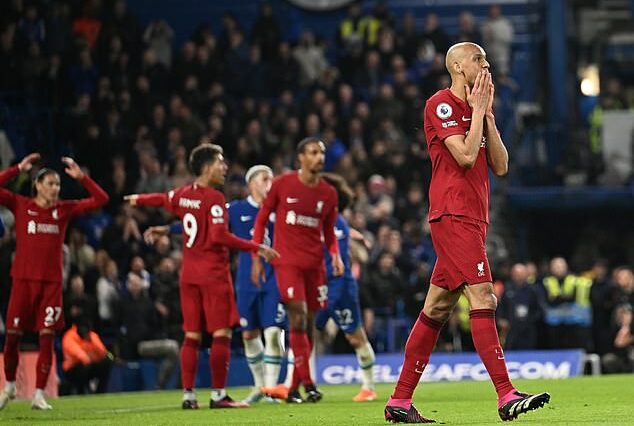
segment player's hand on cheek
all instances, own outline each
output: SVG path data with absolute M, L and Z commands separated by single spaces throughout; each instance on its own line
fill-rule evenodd
M 493 77 L 489 74 L 490 79 L 489 84 L 489 100 L 487 108 L 487 114 L 492 116 L 493 114 L 493 109 L 492 109 L 494 101 L 495 96 L 494 95 L 495 92 L 494 85 L 492 78 Z

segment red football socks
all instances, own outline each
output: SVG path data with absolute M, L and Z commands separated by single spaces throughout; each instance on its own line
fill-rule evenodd
M 408 338 L 405 348 L 405 357 L 402 369 L 393 395 L 391 400 L 410 400 L 425 368 L 428 362 L 432 351 L 437 341 L 439 333 L 442 327 L 443 323 L 432 319 L 427 316 L 421 311 L 418 319 L 415 323 L 413 328 Z
M 471 333 L 475 348 L 479 355 L 489 374 L 494 385 L 499 399 L 514 389 L 509 377 L 502 348 L 501 348 L 495 322 L 495 311 L 490 309 L 478 309 L 470 311 L 470 315 Z
M 297 389 L 302 382 L 304 386 L 313 384 L 310 373 L 310 369 L 309 360 L 311 347 L 308 336 L 306 331 L 301 331 L 291 330 L 290 337 L 290 345 L 295 357 L 294 364 L 293 379 L 291 389 Z
M 230 345 L 231 337 L 221 336 L 219 337 L 214 337 L 211 347 L 210 354 L 210 366 L 212 374 L 212 389 L 223 389 L 225 388 L 229 365 L 230 359 Z
M 22 336 L 18 334 L 12 333 L 7 333 L 5 338 L 4 357 L 4 363 L 5 379 L 8 381 L 14 382 L 16 378 L 16 373 L 19 361 L 19 344 Z
M 39 353 L 36 365 L 36 389 L 44 389 L 46 385 L 51 368 L 52 363 L 53 351 L 54 334 L 47 333 L 39 335 Z
M 195 384 L 195 379 L 198 362 L 198 352 L 199 344 L 198 340 L 187 337 L 185 337 L 181 349 L 181 378 L 183 389 L 192 389 Z

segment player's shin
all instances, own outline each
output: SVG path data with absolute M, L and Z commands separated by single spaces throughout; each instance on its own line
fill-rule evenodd
M 294 374 L 295 360 L 294 354 L 292 349 L 289 349 L 287 355 L 287 372 L 284 384 L 288 389 L 292 386 L 292 382 Z
M 230 337 L 224 336 L 214 336 L 210 352 L 210 366 L 212 374 L 212 400 L 217 401 L 223 399 L 226 395 L 225 387 L 230 359 Z
M 374 385 L 373 368 L 375 361 L 375 354 L 372 347 L 367 341 L 359 347 L 355 349 L 357 359 L 362 372 L 362 389 L 374 390 Z
M 310 356 L 310 345 L 306 331 L 300 330 L 291 330 L 291 335 L 290 339 L 295 359 L 293 379 L 291 389 L 295 389 L 302 383 L 305 385 L 312 384 L 312 380 L 310 376 L 309 358 Z
M 472 337 L 475 348 L 479 355 L 489 374 L 494 385 L 499 399 L 515 389 L 514 388 L 509 377 L 503 352 L 500 344 L 495 321 L 495 311 L 491 309 L 476 309 L 470 311 L 470 320 Z
M 21 338 L 21 335 L 16 333 L 7 333 L 5 338 L 4 359 L 5 380 L 9 383 L 14 383 L 16 379 L 16 373 L 19 361 L 19 346 Z
M 393 404 L 399 406 L 399 401 L 411 401 L 412 395 L 429 360 L 430 355 L 436 343 L 438 336 L 443 324 L 439 321 L 433 320 L 422 312 L 421 313 L 412 330 L 406 344 L 405 351 L 405 357 L 402 370 L 399 377 L 394 393 L 387 405 Z
M 264 386 L 268 388 L 275 387 L 278 383 L 281 367 L 283 348 L 281 337 L 281 329 L 278 327 L 267 327 L 264 331 L 265 344 L 264 349 Z
M 250 339 L 243 339 L 246 357 L 248 365 L 253 377 L 255 389 L 258 389 L 264 385 L 264 348 L 260 336 Z
M 191 391 L 193 388 L 195 383 L 195 379 L 198 363 L 198 358 L 199 340 L 186 336 L 181 347 L 181 378 L 183 389 Z
M 39 336 L 39 353 L 36 366 L 36 388 L 42 390 L 46 387 L 46 383 L 51 369 L 53 353 L 54 334 L 50 333 L 44 333 Z

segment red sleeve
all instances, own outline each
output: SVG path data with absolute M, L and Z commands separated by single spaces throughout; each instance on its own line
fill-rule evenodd
M 161 193 L 148 193 L 146 194 L 138 194 L 137 203 L 139 205 L 155 207 L 162 207 L 166 209 L 171 211 L 172 209 L 171 203 L 169 198 L 169 194 Z
M 10 191 L 6 189 L 0 187 L 0 204 L 5 206 L 14 211 L 15 208 L 17 195 Z M 0 185 L 4 185 L 12 179 L 19 174 L 19 168 L 17 164 L 1 172 L 0 173 Z
M 75 216 L 100 208 L 108 202 L 109 198 L 108 194 L 93 180 L 89 176 L 85 176 L 80 181 L 83 187 L 88 191 L 91 196 L 87 198 L 77 201 L 73 208 L 71 214 Z
M 447 137 L 455 135 L 464 135 L 464 131 L 460 127 L 458 123 L 462 119 L 458 115 L 457 108 L 445 99 L 439 98 L 441 99 L 433 99 L 427 102 L 424 115 L 425 120 L 434 130 L 441 141 L 444 141 Z
M 220 193 L 212 203 L 213 204 L 210 210 L 211 217 L 210 233 L 211 241 L 216 244 L 222 245 L 230 248 L 242 251 L 247 251 L 256 252 L 260 246 L 252 241 L 243 239 L 236 236 L 229 231 L 228 222 L 228 215 L 226 211 L 226 203 L 224 197 Z
M 257 252 L 259 249 L 259 245 L 250 240 L 240 238 L 229 232 L 227 225 L 225 223 L 225 226 L 213 225 L 210 233 L 212 242 L 240 251 Z
M 4 185 L 20 173 L 18 164 L 13 166 L 1 172 L 0 173 L 0 186 Z
M 339 253 L 339 245 L 335 233 L 334 229 L 336 221 L 338 214 L 338 197 L 337 193 L 333 189 L 333 199 L 331 209 L 327 213 L 323 221 L 323 230 L 324 240 L 330 254 L 334 255 Z
M 269 219 L 270 213 L 276 209 L 277 205 L 279 182 L 279 178 L 274 180 L 270 190 L 262 204 L 255 221 L 253 236 L 253 241 L 257 244 L 262 244 L 264 237 L 265 229 Z

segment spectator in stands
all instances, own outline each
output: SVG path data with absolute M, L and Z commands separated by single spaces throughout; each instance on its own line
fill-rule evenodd
M 444 56 L 451 44 L 451 40 L 447 33 L 441 28 L 438 17 L 435 13 L 430 13 L 426 16 L 425 20 L 423 40 L 431 42 L 435 50 L 435 52 Z
M 69 325 L 73 324 L 83 318 L 91 324 L 95 324 L 98 314 L 97 304 L 95 298 L 85 292 L 84 281 L 81 275 L 75 274 L 70 277 L 69 284 L 69 288 L 64 298 L 65 321 Z
M 151 48 L 155 53 L 158 62 L 162 63 L 165 67 L 170 68 L 172 61 L 172 39 L 174 35 L 174 31 L 165 20 L 159 19 L 151 22 L 146 29 L 143 35 L 143 40 L 149 48 Z
M 271 62 L 271 83 L 274 96 L 280 95 L 285 90 L 295 91 L 298 86 L 300 75 L 300 65 L 297 60 L 293 56 L 288 42 L 283 42 L 279 44 L 277 57 Z
M 78 62 L 70 67 L 69 72 L 69 78 L 74 90 L 74 94 L 78 96 L 82 94 L 86 94 L 91 95 L 95 93 L 97 85 L 98 71 L 96 67 L 94 66 L 91 52 L 88 48 L 84 48 L 79 53 Z
M 252 45 L 257 45 L 261 51 L 263 60 L 268 61 L 275 57 L 277 53 L 277 49 L 281 39 L 281 30 L 278 22 L 274 14 L 272 6 L 268 1 L 261 4 L 260 13 L 255 22 L 252 28 L 250 40 Z
M 155 192 L 166 192 L 171 188 L 169 178 L 162 168 L 161 164 L 158 158 L 152 156 L 142 161 L 141 177 L 136 187 L 136 192 L 140 193 Z
M 474 16 L 471 12 L 467 11 L 462 11 L 458 17 L 458 32 L 455 38 L 455 43 L 462 42 L 473 42 L 481 46 L 480 33 L 477 27 L 476 21 Z
M 622 267 L 616 268 L 613 272 L 613 279 L 615 283 L 619 290 L 619 294 L 618 296 L 620 304 L 628 304 L 634 307 L 634 275 L 631 267 L 623 266 Z
M 589 277 L 593 280 L 590 295 L 592 310 L 592 319 L 593 347 L 593 351 L 601 356 L 611 351 L 613 347 L 614 335 L 605 331 L 611 329 L 613 325 L 615 310 L 619 303 L 619 290 L 615 283 L 610 280 L 608 273 L 608 267 L 606 260 L 598 260 L 593 266 Z
M 27 4 L 25 11 L 24 16 L 18 23 L 18 29 L 26 42 L 27 43 L 43 43 L 46 37 L 46 26 L 44 21 L 40 16 L 36 4 Z
M 325 56 L 323 45 L 316 43 L 314 34 L 309 31 L 305 31 L 302 35 L 300 42 L 293 50 L 293 55 L 299 64 L 301 70 L 299 83 L 301 87 L 308 87 L 312 85 L 325 70 L 328 66 L 328 62 Z
M 102 274 L 99 278 L 96 284 L 96 290 L 100 325 L 102 327 L 113 326 L 114 312 L 116 308 L 120 293 L 122 289 L 118 274 L 118 268 L 115 261 L 108 259 Z
M 95 251 L 91 246 L 87 244 L 87 237 L 78 229 L 73 227 L 69 230 L 68 237 L 68 245 L 70 253 L 70 258 L 71 264 L 76 271 L 83 277 L 89 269 L 93 267 L 95 260 Z
M 154 273 L 154 282 L 152 288 L 152 296 L 155 301 L 155 305 L 160 314 L 160 318 L 168 338 L 181 341 L 183 336 L 182 329 L 182 314 L 180 308 L 180 297 L 178 279 L 178 272 L 177 265 L 174 259 L 170 257 L 164 257 L 160 262 Z
M 346 56 L 362 50 L 364 44 L 365 32 L 364 24 L 362 24 L 361 6 L 359 2 L 355 1 L 348 8 L 348 15 L 339 25 L 337 36 L 337 46 L 339 47 L 341 56 Z
M 137 360 L 141 357 L 156 358 L 161 360 L 157 381 L 157 388 L 164 389 L 178 363 L 179 357 L 179 346 L 176 340 L 166 338 L 166 332 L 163 319 L 169 315 L 164 304 L 153 302 L 144 290 L 143 280 L 137 274 L 130 274 L 128 278 L 128 293 L 122 297 L 117 307 L 116 322 L 119 333 L 118 343 L 119 355 L 124 360 Z
M 64 360 L 62 366 L 66 380 L 62 387 L 62 394 L 76 393 L 81 395 L 89 391 L 89 384 L 94 379 L 98 380 L 94 392 L 103 394 L 107 389 L 109 375 L 112 363 L 112 356 L 106 348 L 97 333 L 93 331 L 89 321 L 82 319 L 65 333 L 62 340 L 62 349 Z
M 576 276 L 568 271 L 568 265 L 565 259 L 561 257 L 554 257 L 550 263 L 550 275 L 543 279 L 542 286 L 546 299 L 545 320 L 547 327 L 548 339 L 550 348 L 579 348 L 590 349 L 591 341 L 591 333 L 590 329 L 591 321 L 590 292 L 592 281 L 584 277 Z
M 511 48 L 514 36 L 514 30 L 510 20 L 502 15 L 501 6 L 494 4 L 489 7 L 489 17 L 482 23 L 481 28 L 483 46 L 487 53 L 488 59 L 491 64 L 493 73 L 498 74 L 508 75 L 510 71 L 511 59 Z
M 367 206 L 359 206 L 363 211 L 367 212 L 368 224 L 369 229 L 376 229 L 379 224 L 388 219 L 392 214 L 394 207 L 394 200 L 387 192 L 386 181 L 381 175 L 375 174 L 370 177 L 368 181 L 368 191 Z
M 539 324 L 542 317 L 542 304 L 541 295 L 536 286 L 528 283 L 528 271 L 525 265 L 517 262 L 511 269 L 511 277 L 504 285 L 504 292 L 498 308 L 498 323 L 503 339 L 505 350 L 524 350 L 537 349 L 538 341 Z
M 130 270 L 128 274 L 128 281 L 126 284 L 127 289 L 129 290 L 130 280 L 136 277 L 141 279 L 142 288 L 145 292 L 149 291 L 151 284 L 151 280 L 150 273 L 146 269 L 145 265 L 145 261 L 142 256 L 137 255 L 132 258 L 130 262 Z
M 610 351 L 602 356 L 602 362 L 603 372 L 608 374 L 619 373 L 632 373 L 634 362 L 634 324 L 632 312 L 632 306 L 628 304 L 622 304 L 616 308 L 614 321 L 609 333 L 613 340 L 613 345 Z
M 403 292 L 403 278 L 400 271 L 396 267 L 395 257 L 392 253 L 385 251 L 378 257 L 378 261 L 376 267 L 370 271 L 366 281 L 372 302 L 371 306 L 377 313 L 379 312 L 384 316 L 391 316 L 395 314 L 397 310 L 397 304 L 401 300 Z

